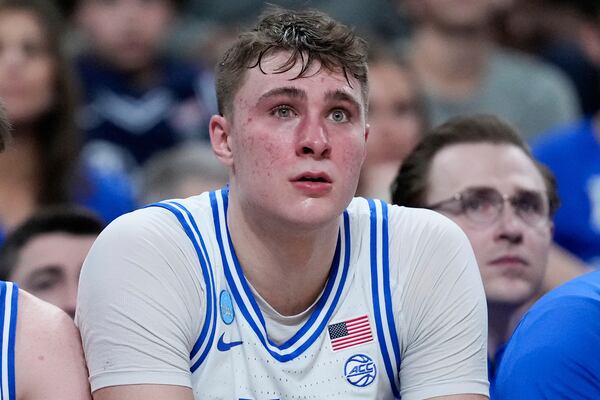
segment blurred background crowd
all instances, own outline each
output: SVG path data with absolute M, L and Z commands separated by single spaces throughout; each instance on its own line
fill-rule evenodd
M 9 149 L 0 155 L 0 241 L 35 214 L 55 205 L 77 206 L 94 212 L 102 225 L 128 211 L 165 198 L 185 197 L 225 185 L 228 174 L 212 155 L 207 130 L 208 120 L 217 109 L 212 70 L 223 50 L 266 6 L 260 0 L 0 0 L 0 95 L 13 130 Z M 403 160 L 429 130 L 454 116 L 488 113 L 509 122 L 532 147 L 534 155 L 556 174 L 562 204 L 555 217 L 553 254 L 549 271 L 558 271 L 549 286 L 600 264 L 600 130 L 597 119 L 600 102 L 600 3 L 593 0 L 272 0 L 268 3 L 290 8 L 317 8 L 352 26 L 369 41 L 371 50 L 368 154 L 357 195 L 390 199 L 390 186 Z M 48 278 L 35 283 L 42 292 L 55 283 Z

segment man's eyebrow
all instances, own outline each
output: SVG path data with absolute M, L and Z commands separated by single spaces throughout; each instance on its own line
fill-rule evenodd
M 339 90 L 334 90 L 326 92 L 325 97 L 326 100 L 343 101 L 351 103 L 355 107 L 360 111 L 362 111 L 362 105 L 351 95 L 344 91 L 337 89 Z
M 294 87 L 279 87 L 271 90 L 265 93 L 259 97 L 258 102 L 259 103 L 267 99 L 272 97 L 283 96 L 294 98 L 299 98 L 303 99 L 307 98 L 306 93 L 302 90 L 298 88 Z

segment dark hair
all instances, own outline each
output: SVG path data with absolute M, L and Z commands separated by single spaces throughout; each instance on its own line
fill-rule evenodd
M 293 11 L 271 6 L 260 18 L 254 29 L 241 34 L 236 42 L 223 56 L 216 67 L 216 87 L 219 112 L 223 115 L 232 111 L 234 96 L 244 80 L 246 70 L 257 67 L 262 70 L 261 63 L 266 56 L 279 52 L 289 52 L 289 57 L 275 72 L 281 73 L 291 70 L 299 61 L 302 67 L 296 78 L 300 78 L 306 76 L 312 65 L 316 62 L 320 63 L 320 67 L 332 71 L 342 71 L 349 83 L 349 74 L 359 81 L 364 101 L 368 99 L 367 68 L 367 44 L 348 27 L 334 20 L 322 12 L 311 10 Z
M 542 176 L 545 184 L 549 203 L 550 216 L 552 216 L 560 204 L 555 178 L 548 168 L 535 160 L 528 146 L 518 135 L 512 127 L 495 116 L 489 115 L 477 115 L 465 117 L 456 117 L 437 127 L 424 136 L 423 140 L 404 161 L 397 176 L 392 185 L 392 203 L 413 207 L 424 207 L 429 181 L 429 173 L 433 159 L 440 151 L 452 145 L 474 143 L 486 143 L 500 145 L 512 145 L 522 150 L 532 161 Z
M 10 133 L 10 126 L 9 122 L 7 118 L 6 111 L 1 101 L 0 102 L 0 152 L 4 151 L 8 144 L 11 138 Z
M 75 123 L 75 94 L 74 85 L 71 80 L 73 75 L 65 51 L 62 47 L 62 21 L 59 14 L 50 1 L 44 0 L 0 0 L 0 13 L 12 11 L 23 11 L 32 14 L 40 23 L 54 66 L 55 75 L 54 97 L 53 106 L 36 121 L 34 127 L 36 143 L 40 159 L 40 163 L 38 172 L 41 184 L 36 199 L 41 205 L 61 203 L 70 200 L 74 168 L 78 155 L 80 139 Z
M 18 262 L 19 257 L 22 250 L 31 240 L 41 235 L 53 233 L 63 233 L 80 236 L 87 235 L 98 235 L 104 227 L 104 225 L 97 215 L 86 209 L 78 207 L 56 206 L 39 210 L 26 220 L 8 235 L 4 243 L 0 249 L 0 279 L 4 280 L 8 280 L 14 268 Z

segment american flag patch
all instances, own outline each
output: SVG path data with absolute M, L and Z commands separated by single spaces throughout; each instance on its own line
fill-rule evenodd
M 337 351 L 373 341 L 373 336 L 368 316 L 366 315 L 360 317 L 349 319 L 342 322 L 332 324 L 328 326 L 328 329 L 332 350 Z

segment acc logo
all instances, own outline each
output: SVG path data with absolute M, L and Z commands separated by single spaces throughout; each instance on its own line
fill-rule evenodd
M 346 362 L 344 369 L 344 375 L 350 384 L 359 387 L 363 387 L 367 386 L 373 382 L 377 374 L 376 366 L 373 360 L 369 356 L 362 354 L 357 354 L 350 357 Z
M 226 290 L 222 290 L 220 294 L 220 314 L 222 319 L 224 323 L 228 325 L 232 323 L 234 319 L 234 311 L 233 302 L 230 294 Z

